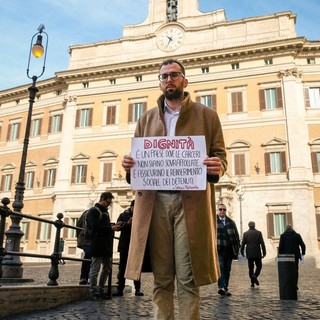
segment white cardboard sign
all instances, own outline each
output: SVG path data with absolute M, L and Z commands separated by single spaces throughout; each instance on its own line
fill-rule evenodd
M 131 187 L 135 190 L 206 190 L 206 178 L 207 170 L 203 162 L 207 155 L 206 153 L 205 136 L 160 136 L 154 137 L 132 138 L 132 144 L 131 155 L 135 161 L 135 165 L 131 170 Z

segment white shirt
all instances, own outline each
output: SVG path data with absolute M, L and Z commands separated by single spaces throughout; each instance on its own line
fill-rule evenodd
M 165 100 L 164 105 L 164 116 L 167 134 L 167 136 L 175 136 L 175 131 L 176 125 L 181 108 L 181 107 L 177 110 L 179 111 L 173 111 L 167 104 Z

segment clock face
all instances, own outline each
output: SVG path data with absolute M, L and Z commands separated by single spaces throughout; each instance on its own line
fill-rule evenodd
M 184 38 L 184 32 L 181 28 L 173 26 L 169 26 L 160 30 L 160 31 L 157 35 L 157 44 L 160 49 L 164 51 L 173 51 L 177 49 L 182 45 Z

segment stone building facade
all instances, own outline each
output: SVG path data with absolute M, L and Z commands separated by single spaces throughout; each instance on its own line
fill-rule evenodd
M 26 170 L 26 185 L 23 213 L 56 220 L 56 213 L 63 213 L 65 223 L 74 225 L 82 212 L 98 199 L 100 193 L 106 190 L 114 192 L 115 200 L 110 210 L 114 222 L 134 197 L 134 192 L 125 181 L 121 163 L 122 156 L 129 152 L 137 118 L 146 110 L 155 106 L 155 102 L 160 93 L 157 79 L 159 64 L 168 57 L 179 59 L 185 65 L 191 97 L 216 110 L 220 117 L 224 131 L 229 164 L 227 173 L 216 186 L 217 201 L 227 204 L 229 214 L 236 222 L 240 232 L 246 231 L 248 222 L 254 220 L 258 229 L 262 231 L 267 247 L 267 260 L 276 258 L 279 236 L 289 222 L 301 234 L 307 245 L 307 263 L 319 266 L 320 210 L 320 41 L 310 41 L 303 37 L 297 37 L 295 30 L 296 15 L 290 11 L 232 21 L 227 21 L 224 9 L 206 13 L 198 11 L 198 0 L 149 0 L 149 16 L 142 24 L 123 26 L 123 38 L 70 47 L 69 69 L 56 73 L 56 77 L 38 82 L 39 93 L 33 108 L 31 133 Z M 0 155 L 1 197 L 14 198 L 14 184 L 17 180 L 28 106 L 27 85 L 0 91 Z M 22 251 L 49 254 L 53 251 L 54 232 L 41 224 L 23 219 L 20 224 L 24 234 L 20 246 Z M 76 247 L 75 232 L 64 230 L 65 254 L 77 257 L 82 253 Z

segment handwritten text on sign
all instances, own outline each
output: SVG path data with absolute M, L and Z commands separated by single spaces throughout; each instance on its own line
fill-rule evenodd
M 206 157 L 206 149 L 204 136 L 183 136 L 165 137 L 161 137 L 155 137 L 133 138 L 131 154 L 135 161 L 135 165 L 131 170 L 131 185 L 133 189 L 158 190 L 206 190 L 206 166 L 202 163 Z

